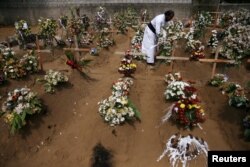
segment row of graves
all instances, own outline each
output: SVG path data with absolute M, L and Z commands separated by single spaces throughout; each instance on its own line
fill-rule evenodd
M 250 14 L 249 10 L 243 9 L 235 11 L 217 12 L 198 12 L 192 19 L 184 20 L 174 20 L 169 22 L 166 26 L 162 28 L 158 38 L 157 48 L 159 52 L 156 59 L 169 65 L 171 70 L 164 78 L 167 86 L 164 95 L 167 101 L 175 101 L 167 110 L 166 114 L 162 118 L 162 123 L 172 120 L 185 129 L 189 130 L 198 127 L 203 130 L 201 123 L 205 123 L 205 112 L 201 104 L 200 98 L 197 95 L 197 90 L 194 86 L 195 82 L 183 78 L 180 72 L 174 72 L 174 62 L 179 61 L 189 61 L 187 62 L 198 61 L 204 63 L 212 63 L 211 75 L 208 79 L 208 84 L 215 87 L 219 87 L 219 89 L 224 95 L 228 96 L 228 104 L 233 107 L 242 109 L 242 112 L 246 111 L 246 115 L 242 122 L 242 126 L 245 129 L 243 133 L 246 139 L 249 140 L 249 123 L 250 118 L 249 111 L 250 104 L 246 94 L 250 88 L 244 87 L 237 83 L 230 81 L 228 77 L 224 74 L 216 73 L 216 68 L 218 63 L 228 65 L 233 67 L 245 64 L 249 67 L 250 59 L 246 59 L 250 56 L 250 37 Z M 207 157 L 209 148 L 208 143 L 201 138 L 190 134 L 186 136 L 177 133 L 170 137 L 166 143 L 166 147 L 161 156 L 156 160 L 159 161 L 167 155 L 172 166 L 178 166 L 179 163 L 183 166 L 188 166 L 188 162 L 193 160 L 201 155 Z M 131 42 L 131 47 L 128 53 L 135 59 L 140 60 L 145 59 L 146 55 L 141 52 L 141 44 L 143 37 L 143 32 L 146 25 L 141 24 Z M 183 47 L 183 42 L 186 48 L 186 52 L 191 56 L 187 57 L 179 57 L 175 56 L 176 49 Z M 205 55 L 205 49 L 210 51 L 210 55 Z M 205 37 L 206 34 L 211 34 L 207 41 Z M 121 55 L 125 53 L 120 51 L 115 54 Z
M 141 53 L 141 45 L 144 29 L 149 20 L 149 16 L 147 10 L 143 10 L 139 16 L 136 10 L 129 8 L 119 13 L 115 13 L 113 17 L 109 16 L 105 8 L 99 7 L 95 16 L 92 21 L 85 15 L 81 15 L 79 9 L 72 10 L 70 17 L 65 15 L 61 17 L 57 20 L 49 18 L 42 18 L 38 20 L 39 32 L 36 34 L 32 33 L 27 21 L 21 20 L 15 23 L 16 34 L 15 37 L 1 43 L 0 48 L 1 61 L 0 68 L 0 83 L 2 87 L 8 79 L 19 79 L 37 72 L 43 70 L 43 58 L 41 53 L 49 54 L 53 55 L 55 47 L 57 47 L 64 51 L 67 58 L 66 64 L 86 76 L 85 67 L 89 61 L 81 53 L 88 52 L 93 55 L 101 54 L 101 49 L 110 47 L 115 44 L 114 35 L 121 33 L 126 35 L 129 29 L 134 29 L 135 35 L 131 38 L 129 51 L 122 51 L 114 53 L 124 56 L 118 66 L 118 72 L 124 75 L 112 84 L 111 96 L 106 99 L 102 100 L 98 103 L 99 107 L 98 114 L 112 127 L 118 126 L 130 121 L 141 120 L 140 113 L 129 98 L 129 93 L 134 81 L 133 78 L 137 66 L 133 61 L 145 59 L 145 55 Z M 164 123 L 171 119 L 186 130 L 198 127 L 202 129 L 201 124 L 205 122 L 205 113 L 193 82 L 183 78 L 179 72 L 174 72 L 174 62 L 179 61 L 196 61 L 213 64 L 211 71 L 211 78 L 208 78 L 208 83 L 212 86 L 219 87 L 223 94 L 228 96 L 229 105 L 236 108 L 249 109 L 249 101 L 245 93 L 245 88 L 236 83 L 228 81 L 228 77 L 223 74 L 217 74 L 216 69 L 217 63 L 229 64 L 233 66 L 242 64 L 250 54 L 250 11 L 243 9 L 237 11 L 215 12 L 199 12 L 190 19 L 183 21 L 175 19 L 162 28 L 158 38 L 158 42 L 157 46 L 159 51 L 158 60 L 170 65 L 171 71 L 165 76 L 166 88 L 164 95 L 167 100 L 171 100 L 173 103 L 162 118 L 162 122 Z M 35 92 L 28 88 L 18 88 L 9 92 L 4 98 L 0 114 L 6 123 L 10 125 L 10 130 L 13 135 L 26 124 L 28 116 L 42 112 L 44 105 Z M 169 157 L 171 165 L 176 166 L 179 162 L 185 167 L 191 161 L 202 155 L 207 156 L 209 148 L 207 142 L 200 137 L 196 137 L 191 134 L 186 136 L 179 134 L 174 134 L 167 141 L 164 151 L 157 161 L 159 161 L 166 155 Z M 51 93 L 56 91 L 55 86 L 69 81 L 68 76 L 61 71 L 49 70 L 45 69 L 46 74 L 38 81 L 43 83 L 46 92 Z M 183 42 L 190 57 L 179 57 L 175 56 L 175 51 L 178 47 L 179 41 Z M 242 123 L 245 129 L 244 134 L 246 138 L 250 139 L 250 116 L 248 112 Z M 23 57 L 16 57 L 12 47 L 17 43 L 20 50 L 28 51 Z M 211 32 L 211 36 L 208 41 L 204 41 L 204 36 L 209 31 Z M 205 48 L 209 48 L 213 57 L 209 55 L 205 55 Z

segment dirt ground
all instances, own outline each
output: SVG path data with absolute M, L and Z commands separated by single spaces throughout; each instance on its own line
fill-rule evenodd
M 128 35 L 115 35 L 116 45 L 108 50 L 102 50 L 99 57 L 90 57 L 94 60 L 90 66 L 88 75 L 95 80 L 87 81 L 76 71 L 71 70 L 65 63 L 66 59 L 62 51 L 56 51 L 54 58 L 48 55 L 44 55 L 46 60 L 44 67 L 45 70 L 51 69 L 62 70 L 68 74 L 70 79 L 70 84 L 60 87 L 53 95 L 44 93 L 42 84 L 33 82 L 38 78 L 42 77 L 42 73 L 31 76 L 25 80 L 15 81 L 11 80 L 7 85 L 0 88 L 1 96 L 16 87 L 20 87 L 27 86 L 38 93 L 46 106 L 46 112 L 36 117 L 29 122 L 27 126 L 14 136 L 9 134 L 8 126 L 0 119 L 0 167 L 86 167 L 90 166 L 90 161 L 93 147 L 100 141 L 106 148 L 111 149 L 114 155 L 113 162 L 115 167 L 163 167 L 170 166 L 167 156 L 159 162 L 156 161 L 163 151 L 166 142 L 170 136 L 177 132 L 196 135 L 206 140 L 209 146 L 210 150 L 250 150 L 250 143 L 244 141 L 242 134 L 241 120 L 245 114 L 244 110 L 236 109 L 229 106 L 227 98 L 216 88 L 207 86 L 207 82 L 211 76 L 212 64 L 195 62 L 174 62 L 174 71 L 180 71 L 184 79 L 196 81 L 195 87 L 198 89 L 198 93 L 206 113 L 206 122 L 202 124 L 203 130 L 196 128 L 191 131 L 180 129 L 174 124 L 168 122 L 162 126 L 160 122 L 166 108 L 173 104 L 165 101 L 163 94 L 166 86 L 163 80 L 165 74 L 169 72 L 170 68 L 164 64 L 158 65 L 155 71 L 149 70 L 143 62 L 137 62 L 138 68 L 134 76 L 134 84 L 132 87 L 130 97 L 141 113 L 142 118 L 140 122 L 136 122 L 132 125 L 127 124 L 115 127 L 116 135 L 112 133 L 113 129 L 109 125 L 105 123 L 98 113 L 98 107 L 97 102 L 111 95 L 111 84 L 121 76 L 117 71 L 120 62 L 121 56 L 115 55 L 114 51 L 124 51 L 128 49 L 129 38 Z M 242 86 L 250 79 L 250 74 L 244 65 L 237 67 L 227 67 L 224 65 L 219 65 L 216 72 L 222 72 L 228 75 L 231 81 L 239 82 Z M 13 28 L 0 28 L 0 40 L 5 39 L 6 36 L 15 34 Z M 184 51 L 183 47 L 179 45 L 176 52 L 176 56 L 189 56 Z M 190 166 L 200 166 L 205 163 L 203 158 L 196 161 L 192 162 Z

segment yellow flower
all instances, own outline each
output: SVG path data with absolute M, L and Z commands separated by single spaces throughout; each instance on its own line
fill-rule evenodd
M 188 109 L 192 109 L 193 106 L 189 104 L 188 107 Z
M 193 107 L 199 109 L 201 107 L 199 105 L 195 104 L 194 103 Z
M 200 109 L 200 112 L 203 113 L 204 113 L 204 109 Z
M 5 119 L 6 124 L 7 123 L 11 123 L 12 122 L 14 118 L 14 114 L 13 113 L 11 114 L 6 114 Z
M 121 103 L 124 105 L 125 105 L 129 102 L 128 101 L 126 98 L 122 97 L 121 99 Z
M 180 108 L 184 109 L 185 108 L 185 104 L 182 103 L 180 106 Z

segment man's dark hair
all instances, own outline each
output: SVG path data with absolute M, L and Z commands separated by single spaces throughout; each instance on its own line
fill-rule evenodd
M 170 10 L 169 10 L 164 13 L 165 15 L 165 21 L 170 21 L 174 16 L 174 11 Z

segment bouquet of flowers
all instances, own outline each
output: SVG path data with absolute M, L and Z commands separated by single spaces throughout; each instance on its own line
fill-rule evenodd
M 110 46 L 114 45 L 114 39 L 111 38 L 110 35 L 105 34 L 107 33 L 101 33 L 103 34 L 99 35 L 99 43 L 98 41 L 97 46 L 101 47 L 102 48 L 106 48 L 106 49 Z
M 249 101 L 244 92 L 243 89 L 241 89 L 237 88 L 230 96 L 229 94 L 229 105 L 235 107 L 239 108 L 244 107 L 250 106 L 249 105 Z
M 162 118 L 162 123 L 166 122 L 171 118 L 176 122 L 181 125 L 188 129 L 198 126 L 201 128 L 199 124 L 199 123 L 203 123 L 205 121 L 205 117 L 204 108 L 203 110 L 199 104 L 198 105 L 199 101 L 197 99 L 193 99 L 189 98 L 187 99 L 182 99 L 177 102 L 171 106 L 169 110 L 166 115 Z
M 122 96 L 118 97 L 114 96 L 110 96 L 109 98 L 99 102 L 99 110 L 98 110 L 100 114 L 104 119 L 104 120 L 110 124 L 110 126 L 115 126 L 123 123 L 126 121 L 134 119 L 134 117 L 137 117 L 137 110 L 132 104 L 127 97 Z
M 117 97 L 120 96 L 128 96 L 129 94 L 130 87 L 133 85 L 133 80 L 130 78 L 119 78 L 117 82 L 113 83 L 112 88 L 112 95 Z
M 86 75 L 84 71 L 83 72 L 84 68 L 86 68 L 91 61 L 92 60 L 86 59 L 76 60 L 74 54 L 71 52 L 65 52 L 65 54 L 68 60 L 67 59 L 66 64 L 70 66 L 73 69 L 75 69 L 79 71 L 82 75 L 86 77 Z
M 194 99 L 198 98 L 197 97 L 196 93 L 195 95 L 196 89 L 186 82 L 182 81 L 176 81 L 174 82 L 173 82 L 168 85 L 166 90 L 164 94 L 167 101 L 168 100 L 172 100 L 176 101 L 177 100 L 189 98 Z
M 42 104 L 38 97 L 37 97 L 36 93 L 32 92 L 30 89 L 26 88 L 23 88 L 19 89 L 15 89 L 15 90 L 8 93 L 8 97 L 7 99 L 2 105 L 1 115 L 2 115 L 6 123 L 10 125 L 11 129 L 11 133 L 14 133 L 21 128 L 26 124 L 26 120 L 28 115 L 33 115 L 41 112 L 42 110 Z
M 43 38 L 45 41 L 46 46 L 48 44 L 52 44 L 52 41 L 56 34 L 57 26 L 58 28 L 56 20 L 47 18 L 48 19 L 42 18 L 38 20 L 39 29 L 39 33 Z
M 138 12 L 133 8 L 129 7 L 125 10 L 125 14 L 124 14 L 126 19 L 125 21 L 128 26 L 133 28 L 133 27 L 138 25 L 139 24 L 138 20 L 137 16 L 138 18 Z
M 158 41 L 160 53 L 159 55 L 162 56 L 171 56 L 173 48 L 173 43 L 174 41 L 179 39 L 183 37 L 185 33 L 183 31 L 183 25 L 181 21 L 171 21 L 169 22 L 168 22 L 167 26 L 161 28 L 161 29 L 160 33 L 158 37 Z
M 234 24 L 239 24 L 237 23 L 244 25 L 249 25 L 250 23 L 250 19 L 249 21 L 250 15 L 250 14 L 249 10 L 245 9 L 239 9 L 241 10 L 234 11 L 228 10 L 230 11 L 222 12 L 224 13 L 220 16 L 219 20 L 219 24 L 223 27 L 224 27 L 224 28 Z
M 237 89 L 241 90 L 242 89 L 240 85 L 232 82 L 226 82 L 220 86 L 220 90 L 221 90 L 223 95 L 224 94 L 230 95 L 234 93 Z
M 212 30 L 212 36 L 210 38 L 208 42 L 208 46 L 213 48 L 213 49 L 217 48 L 219 40 L 218 42 L 217 33 L 217 31 L 216 30 Z M 215 53 L 215 50 L 214 51 Z
M 196 19 L 194 19 L 196 20 L 192 22 L 194 29 L 194 37 L 195 39 L 200 38 L 203 34 L 206 27 L 212 23 L 212 17 L 210 13 L 208 12 L 204 12 L 204 11 L 198 14 Z
M 227 94 L 229 98 L 229 105 L 235 107 L 239 108 L 246 107 L 249 105 L 249 101 L 244 92 L 243 88 L 238 84 L 236 84 L 232 82 L 228 82 L 227 84 L 227 82 L 223 84 L 220 89 L 221 89 L 223 94 Z
M 31 34 L 31 32 L 30 28 L 25 20 L 21 20 L 17 22 L 15 22 L 15 28 L 19 37 L 23 38 L 23 36 L 27 36 Z
M 83 32 L 80 40 L 81 47 L 82 46 L 87 46 L 91 44 L 92 43 L 93 43 L 94 38 L 90 33 L 86 32 L 84 34 Z
M 177 100 L 189 98 L 198 102 L 197 95 L 195 94 L 197 90 L 192 86 L 189 83 L 182 81 L 182 78 L 180 73 L 173 73 L 175 74 L 170 73 L 165 76 L 165 82 L 167 83 L 167 87 L 165 92 L 164 94 L 166 98 L 166 100 L 172 100 L 176 101 Z
M 77 18 L 73 18 L 71 19 L 70 19 L 67 27 L 69 31 L 69 34 L 73 36 L 74 35 L 78 35 L 82 33 L 83 31 L 84 33 L 84 28 L 82 22 L 82 20 L 80 18 L 76 19 Z
M 58 71 L 56 71 L 50 70 L 46 72 L 46 74 L 43 79 L 39 79 L 39 81 L 41 81 L 45 82 L 44 87 L 45 87 L 45 91 L 48 93 L 54 93 L 55 91 L 55 87 L 60 84 L 68 82 L 68 77 L 64 74 Z
M 250 34 L 250 26 L 243 26 L 239 24 L 235 24 L 228 27 L 225 33 L 225 35 L 224 39 L 222 43 L 222 47 L 220 51 L 220 54 L 225 57 L 229 59 L 235 60 L 237 64 L 239 61 L 239 60 L 249 55 L 250 51 L 250 39 L 248 38 Z
M 136 63 L 135 65 L 132 61 L 132 55 L 130 53 L 126 53 L 126 54 L 122 60 L 121 61 L 120 67 L 118 68 L 118 72 L 122 74 L 124 74 L 125 77 L 131 77 L 131 73 L 132 75 L 136 70 L 136 66 L 137 68 Z
M 5 63 L 3 64 L 10 64 L 16 60 L 17 58 L 15 56 L 15 52 L 10 48 L 3 48 L 0 53 L 2 54 L 0 54 L 1 56 L 2 61 L 1 59 L 1 61 Z
M 105 28 L 109 28 L 108 19 L 108 15 L 105 9 L 106 8 L 100 7 L 99 7 L 96 15 L 94 19 L 94 28 L 98 31 L 100 31 L 104 29 Z
M 38 59 L 36 55 L 35 56 L 34 52 L 31 52 L 27 54 L 22 57 L 19 62 L 22 68 L 28 73 L 34 73 L 38 71 Z
M 127 27 L 126 18 L 125 14 L 121 12 L 118 12 L 114 14 L 114 20 L 113 18 L 114 26 L 115 28 L 119 30 L 119 33 L 120 31 L 123 35 L 124 34 L 128 31 Z
M 243 127 L 245 128 L 244 133 L 244 137 L 248 140 L 250 140 L 250 115 L 247 115 L 243 120 Z
M 209 150 L 207 142 L 205 141 L 201 138 L 193 136 L 191 134 L 187 136 L 183 136 L 179 134 L 174 134 L 176 135 L 172 135 L 168 141 L 167 141 L 165 150 L 164 151 L 157 161 L 159 161 L 166 155 L 168 155 L 172 167 L 178 166 L 182 166 L 181 165 L 177 164 L 181 162 L 183 167 L 184 167 L 188 166 L 188 162 L 195 159 L 199 156 L 201 155 L 205 156 L 205 159 L 208 155 L 208 150 Z
M 25 68 L 24 70 L 21 64 L 20 64 L 15 56 L 15 52 L 11 49 L 9 48 L 5 48 L 2 52 L 2 59 L 3 69 L 4 75 L 8 78 L 15 79 L 20 78 L 24 76 L 26 76 L 27 72 L 26 74 Z
M 228 77 L 226 75 L 222 74 L 217 74 L 209 81 L 209 85 L 217 87 L 222 85 L 223 84 L 228 81 Z
M 143 33 L 144 33 L 142 29 L 138 29 L 133 37 L 131 41 L 132 52 L 141 52 L 141 46 L 143 38 Z
M 196 51 L 192 51 L 190 58 L 190 60 L 198 60 L 204 58 L 205 58 L 204 48 L 205 50 L 204 46 L 200 46 Z
M 5 65 L 3 69 L 4 74 L 7 78 L 16 79 L 21 78 L 27 75 L 27 74 L 24 68 L 19 64 L 7 64 L 9 65 Z
M 140 118 L 140 115 L 138 111 L 132 103 L 128 98 L 129 89 L 133 83 L 132 79 L 130 78 L 122 78 L 124 79 L 120 79 L 115 83 L 113 84 L 112 89 L 112 95 L 107 99 L 103 100 L 98 103 L 99 107 L 99 110 L 98 110 L 100 114 L 104 119 L 107 122 L 112 126 L 120 125 L 126 121 L 132 120 L 135 118 Z
M 169 73 L 165 75 L 165 79 L 164 79 L 167 84 L 168 85 L 172 83 L 172 82 L 181 81 L 182 79 L 180 72 L 179 72 L 172 74 L 173 73 Z

